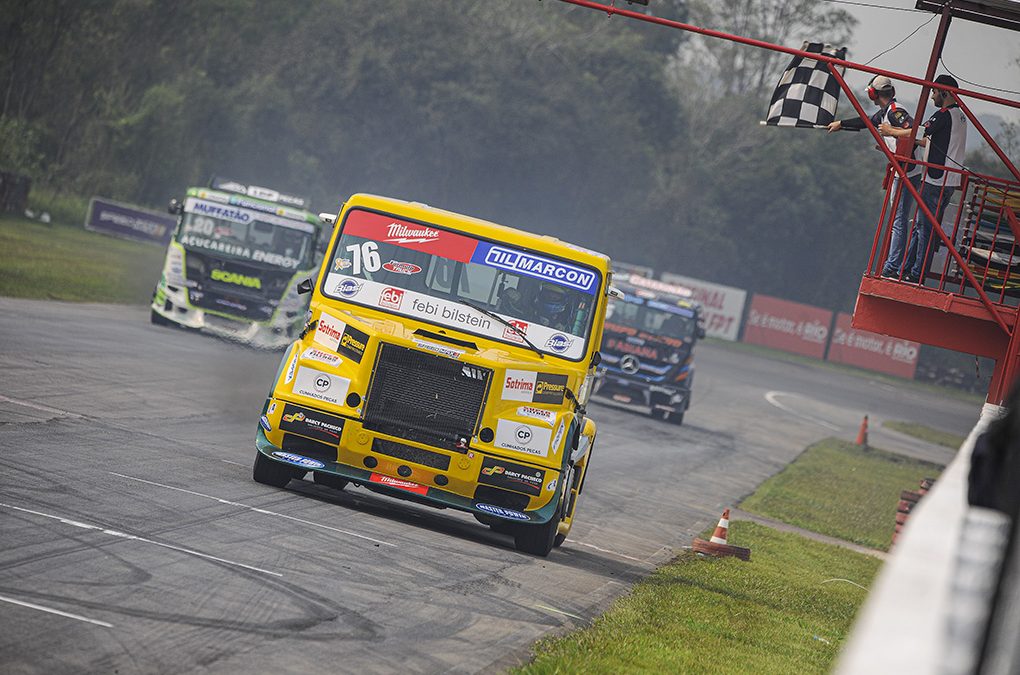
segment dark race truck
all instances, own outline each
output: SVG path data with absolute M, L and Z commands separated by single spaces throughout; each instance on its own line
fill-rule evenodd
M 614 285 L 619 292 L 610 300 L 601 348 L 602 366 L 593 395 L 628 406 L 640 407 L 655 416 L 680 425 L 690 404 L 694 372 L 693 349 L 696 342 L 705 335 L 701 321 L 701 307 L 693 301 L 690 289 L 633 274 L 614 276 Z
M 304 324 L 309 298 L 298 294 L 297 283 L 311 274 L 323 256 L 318 248 L 325 223 L 306 209 L 305 199 L 266 188 L 213 178 L 209 188 L 190 187 L 183 202 L 172 200 L 168 209 L 180 219 L 166 253 L 163 273 L 154 291 L 150 317 L 154 324 L 172 324 L 199 330 L 262 348 L 282 348 L 288 346 Z

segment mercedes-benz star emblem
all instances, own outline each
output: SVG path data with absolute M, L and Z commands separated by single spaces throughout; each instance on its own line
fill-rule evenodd
M 620 367 L 623 372 L 630 374 L 637 373 L 640 368 L 640 360 L 636 357 L 630 354 L 623 356 L 620 362 Z

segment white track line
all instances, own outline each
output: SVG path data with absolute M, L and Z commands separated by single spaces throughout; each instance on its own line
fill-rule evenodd
M 570 540 L 572 544 L 584 546 L 598 551 L 644 564 L 650 564 L 645 560 L 607 549 L 588 543 L 574 540 Z
M 248 464 L 244 464 L 228 460 L 226 460 L 220 459 L 221 462 L 237 466 L 246 467 L 250 466 Z
M 549 611 L 576 619 L 581 620 L 584 619 L 580 616 L 542 604 L 535 604 L 534 607 L 542 610 Z
M 790 407 L 785 405 L 776 399 L 780 396 L 799 396 L 788 392 L 776 391 L 769 391 L 764 396 L 767 402 L 776 407 L 794 416 L 804 420 L 824 427 L 833 431 L 840 431 L 841 428 L 826 421 L 798 411 Z
M 77 620 L 108 628 L 113 628 L 112 624 L 103 621 L 92 619 L 79 615 L 23 601 L 18 600 L 0 595 L 0 601 L 6 602 L 17 605 L 61 616 Z
M 81 419 L 83 416 L 75 413 L 30 402 L 11 398 L 0 395 L 0 402 L 5 402 L 46 412 L 62 416 Z
M 274 576 L 283 577 L 280 573 L 255 567 L 241 563 L 203 553 L 195 550 L 164 543 L 142 537 L 81 522 L 55 515 L 41 512 L 4 503 L 0 503 L 0 507 L 6 508 L 55 520 L 67 525 L 84 529 L 97 531 L 110 536 L 147 543 L 186 554 Z
M 396 544 L 377 539 L 358 533 L 271 511 L 197 492 L 140 478 L 114 472 L 107 472 L 111 475 L 142 483 L 188 494 L 216 501 L 222 504 L 241 508 L 265 515 L 279 517 L 314 527 L 320 528 L 366 540 L 377 544 L 397 548 Z

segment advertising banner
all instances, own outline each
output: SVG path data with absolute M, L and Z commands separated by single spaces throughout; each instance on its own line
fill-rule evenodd
M 918 343 L 851 328 L 851 314 L 840 312 L 837 316 L 836 324 L 829 349 L 828 360 L 910 379 L 914 378 L 920 347 Z
M 703 310 L 703 324 L 708 336 L 736 342 L 739 333 L 741 320 L 745 306 L 747 294 L 745 290 L 671 273 L 663 272 L 662 281 L 687 287 L 693 291 L 693 299 L 701 305 Z
M 157 243 L 166 246 L 169 242 L 177 222 L 177 217 L 166 213 L 161 213 L 97 197 L 92 197 L 85 223 L 85 229 L 119 237 Z
M 763 295 L 755 294 L 752 299 L 744 331 L 743 341 L 789 352 L 823 359 L 828 339 L 833 313 L 829 310 Z

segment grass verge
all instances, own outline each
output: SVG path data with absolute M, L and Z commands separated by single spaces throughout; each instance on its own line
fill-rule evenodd
M 883 423 L 883 426 L 898 432 L 909 435 L 927 442 L 955 449 L 960 448 L 965 440 L 965 437 L 916 423 L 902 421 L 888 420 Z
M 159 246 L 123 240 L 87 231 L 80 226 L 48 225 L 25 219 L 5 217 L 0 220 L 0 295 L 15 297 L 75 301 L 147 304 L 161 271 L 164 252 Z
M 655 572 L 586 629 L 538 643 L 533 663 L 513 671 L 522 674 L 672 672 L 695 673 L 824 673 L 830 669 L 866 591 L 881 563 L 877 559 L 745 521 L 730 524 L 730 543 L 752 548 L 752 560 L 749 564 L 733 558 L 709 559 L 687 553 Z
M 942 466 L 875 449 L 863 449 L 852 443 L 830 438 L 810 446 L 792 463 L 782 471 L 765 482 L 740 505 L 742 509 L 777 519 L 802 528 L 882 550 L 888 550 L 895 525 L 895 516 L 900 490 L 917 489 L 920 478 L 939 476 Z

